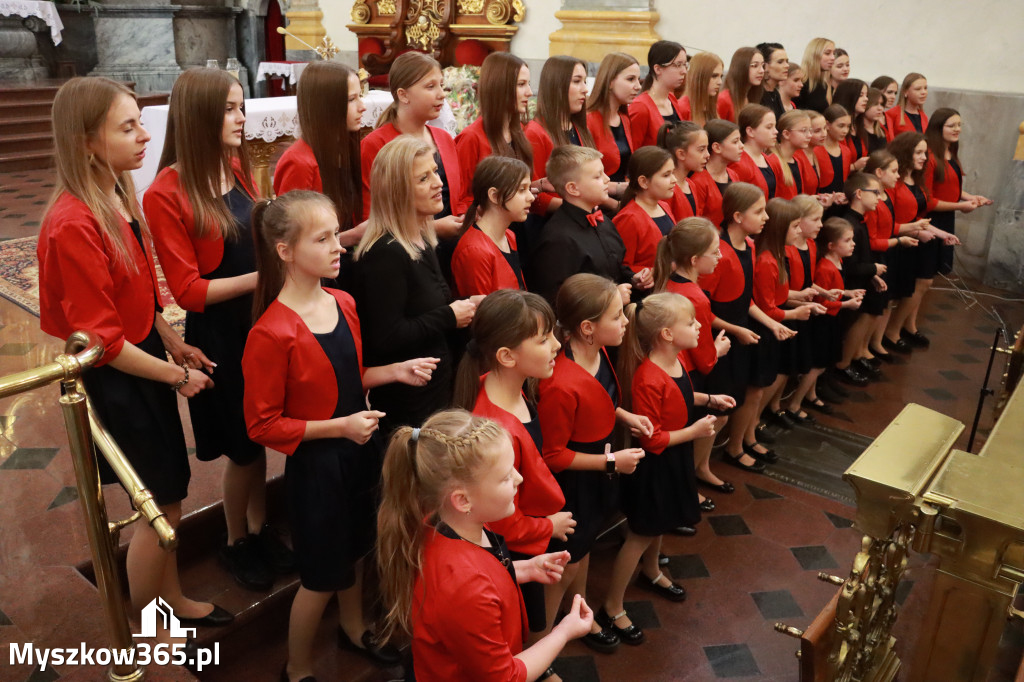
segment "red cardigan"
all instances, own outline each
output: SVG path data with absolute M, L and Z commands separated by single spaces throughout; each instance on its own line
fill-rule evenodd
M 554 147 L 553 143 L 549 134 L 535 118 L 528 123 L 525 129 L 526 136 L 532 147 L 534 164 L 532 180 L 538 180 L 547 176 L 546 166 Z M 554 193 L 541 192 L 531 206 L 531 212 L 543 215 L 547 214 L 549 205 L 553 199 L 559 196 Z
M 564 494 L 538 450 L 533 439 L 521 421 L 513 414 L 493 404 L 487 395 L 481 379 L 481 386 L 472 413 L 494 420 L 506 430 L 512 443 L 515 457 L 514 466 L 523 479 L 516 493 L 514 514 L 504 519 L 488 524 L 494 531 L 504 536 L 510 549 L 523 554 L 536 555 L 544 553 L 551 538 L 553 524 L 547 517 L 560 511 L 565 505 Z
M 821 185 L 818 172 L 806 150 L 800 149 L 794 150 L 794 159 L 796 160 L 801 176 L 801 193 L 813 196 L 817 194 Z
M 633 413 L 649 417 L 654 430 L 650 436 L 640 436 L 639 441 L 644 450 L 658 456 L 669 446 L 669 432 L 687 427 L 689 417 L 685 400 L 674 379 L 667 374 L 663 369 L 647 358 L 637 367 L 632 383 Z
M 962 185 L 960 179 L 949 160 L 943 159 L 945 170 L 944 179 L 940 182 L 936 181 L 937 162 L 934 154 L 929 153 L 924 172 L 924 188 L 927 199 L 927 206 L 929 211 L 933 210 L 939 200 L 949 202 L 959 202 L 962 194 Z
M 900 225 L 916 221 L 924 216 L 924 212 L 919 212 L 919 208 L 917 200 L 911 190 L 901 178 L 892 190 L 887 190 L 894 206 L 894 218 L 896 225 L 895 229 L 898 229 Z
M 669 279 L 666 286 L 666 291 L 684 296 L 692 302 L 695 310 L 695 316 L 701 327 L 698 337 L 698 344 L 695 348 L 682 351 L 680 356 L 687 371 L 697 370 L 702 374 L 707 375 L 717 362 L 717 349 L 714 343 L 716 333 L 711 324 L 716 318 L 711 309 L 710 301 L 705 293 L 697 283 L 691 282 L 673 274 Z
M 729 169 L 735 172 L 738 180 L 758 186 L 768 199 L 775 197 L 779 186 L 783 181 L 781 162 L 776 154 L 762 153 L 776 179 L 775 192 L 770 194 L 768 185 L 761 170 L 748 152 L 744 150 L 739 161 L 730 165 Z
M 785 311 L 780 307 L 787 301 L 789 289 L 788 283 L 779 281 L 779 264 L 774 255 L 769 251 L 761 251 L 754 262 L 753 302 L 766 314 L 775 321 L 783 321 Z
M 665 121 L 657 106 L 650 96 L 649 92 L 645 91 L 635 98 L 628 108 L 628 112 L 634 141 L 637 149 L 644 146 L 656 145 L 658 132 Z M 670 93 L 668 98 L 681 120 L 688 120 L 688 115 L 685 117 L 678 100 Z
M 726 303 L 739 299 L 743 294 L 745 287 L 744 271 L 734 248 L 730 242 L 727 233 L 723 230 L 720 242 L 720 248 L 722 255 L 718 265 L 712 273 L 700 276 L 698 283 L 701 289 L 707 292 L 710 299 L 717 302 Z M 752 263 L 756 264 L 757 258 L 754 243 L 750 237 L 746 237 L 745 242 L 751 254 Z
M 204 312 L 207 293 L 210 281 L 202 277 L 217 268 L 223 258 L 224 240 L 222 236 L 197 237 L 193 211 L 184 190 L 179 183 L 179 174 L 175 169 L 168 167 L 162 170 L 144 194 L 143 205 L 147 220 L 153 233 L 157 254 L 171 292 L 180 307 L 190 312 Z M 235 171 L 236 179 L 241 177 L 236 167 Z
M 919 110 L 921 123 L 921 130 L 917 130 L 908 117 L 903 116 L 903 111 L 899 105 L 889 108 L 885 113 L 885 132 L 887 141 L 891 141 L 902 132 L 923 132 L 927 129 L 928 121 L 928 117 L 923 109 Z M 902 116 L 903 122 L 899 122 Z
M 462 183 L 462 175 L 453 138 L 444 129 L 431 125 L 427 125 L 442 161 L 448 186 L 452 213 L 454 215 L 462 215 L 468 207 L 464 202 L 464 189 Z M 401 134 L 393 124 L 389 123 L 374 130 L 362 140 L 360 151 L 361 170 L 363 189 L 363 220 L 369 216 L 371 200 L 370 187 L 370 179 L 373 162 L 381 148 Z
M 520 285 L 513 270 L 498 247 L 491 238 L 475 226 L 470 226 L 459 239 L 452 256 L 451 266 L 458 297 L 467 297 L 475 295 L 486 295 L 500 289 L 519 289 Z M 510 248 L 514 253 L 518 247 L 513 232 L 508 228 L 505 233 Z
M 818 182 L 818 187 L 827 187 L 834 181 L 834 172 L 831 159 L 833 158 L 828 152 L 823 145 L 814 148 L 814 153 L 818 163 L 818 168 L 820 172 Z M 849 176 L 851 165 L 854 161 L 852 150 L 846 145 L 841 143 L 840 147 L 842 159 L 843 177 L 843 184 Z
M 491 146 L 484 131 L 482 117 L 479 117 L 455 137 L 455 144 L 461 177 L 460 182 L 462 189 L 461 203 L 468 207 L 472 202 L 472 182 L 476 167 L 479 162 L 491 154 Z
M 722 194 L 709 172 L 706 169 L 689 177 L 689 185 L 699 207 L 702 207 L 702 216 L 707 218 L 717 227 L 721 226 L 724 217 L 722 213 Z M 736 174 L 731 168 L 727 168 L 727 173 L 731 182 L 739 180 Z
M 570 441 L 589 443 L 604 439 L 610 441 L 615 425 L 615 405 L 598 380 L 573 360 L 566 357 L 564 350 L 556 357 L 556 363 L 552 376 L 540 382 L 538 410 L 543 439 L 543 456 L 549 468 L 556 473 L 568 468 L 575 457 L 575 451 L 568 447 Z
M 634 200 L 632 200 L 613 217 L 613 222 L 625 246 L 626 251 L 623 263 L 635 273 L 645 268 L 653 268 L 658 245 L 663 236 L 653 218 Z M 668 203 L 663 201 L 658 203 L 675 224 L 672 211 Z
M 310 190 L 322 193 L 323 189 L 318 163 L 312 150 L 306 142 L 300 138 L 287 148 L 278 161 L 274 171 L 273 186 L 275 196 L 279 196 L 291 190 Z
M 683 120 L 692 120 L 692 107 L 688 95 L 683 95 L 678 101 L 678 109 L 680 112 L 680 118 Z
M 95 216 L 84 203 L 67 192 L 63 192 L 47 212 L 43 220 L 37 243 L 40 327 L 45 332 L 64 341 L 75 331 L 82 329 L 98 334 L 105 351 L 96 366 L 108 363 L 119 355 L 125 342 L 138 344 L 148 336 L 154 324 L 157 305 L 161 304 L 149 238 L 144 236 L 145 249 L 140 248 L 128 223 L 122 219 L 119 226 L 121 238 L 128 250 L 137 273 L 119 260 L 115 247 Z
M 691 191 L 689 196 L 694 199 L 696 206 L 696 211 L 691 205 L 681 185 L 677 183 L 674 188 L 672 198 L 667 202 L 672 214 L 678 221 L 685 218 L 699 216 L 703 215 L 703 205 L 698 199 L 697 195 L 692 185 L 690 187 Z
M 729 90 L 724 88 L 719 94 L 717 100 L 716 108 L 719 118 L 735 123 L 736 121 L 736 115 L 734 103 Z
M 846 289 L 841 270 L 831 261 L 824 257 L 817 263 L 814 279 L 814 283 L 826 290 L 839 289 Z M 826 308 L 828 315 L 836 316 L 841 308 L 841 301 L 837 300 L 830 300 L 823 297 L 816 297 L 816 300 Z
M 807 244 L 807 251 L 809 252 L 810 272 L 805 274 L 803 267 L 803 262 L 800 256 L 800 250 L 794 245 L 789 245 L 785 247 L 787 259 L 789 266 L 789 290 L 799 291 L 809 287 L 813 281 L 816 268 L 817 252 L 817 246 L 814 240 L 808 239 Z
M 526 664 L 514 657 L 523 650 L 524 624 L 527 619 L 520 590 L 504 566 L 486 549 L 461 539 L 451 539 L 429 527 L 424 529 L 425 540 L 422 557 L 422 569 L 415 581 L 411 616 L 413 633 L 412 649 L 416 679 L 425 682 L 474 682 L 482 680 L 525 682 L 527 678 Z
M 249 332 L 242 360 L 242 368 L 245 379 L 244 410 L 249 437 L 256 443 L 289 455 L 293 454 L 302 441 L 307 422 L 331 419 L 339 399 L 334 369 L 319 343 L 299 315 L 275 299 Z M 361 374 L 363 374 L 360 327 L 354 300 L 347 293 L 333 289 L 324 289 L 336 299 L 354 340 Z
M 590 111 L 587 116 L 587 127 L 593 138 L 597 149 L 601 152 L 605 173 L 610 176 L 619 170 L 621 163 L 620 153 L 610 127 L 606 125 L 601 112 L 597 111 Z M 638 148 L 634 146 L 630 120 L 627 114 L 620 114 L 620 119 L 630 151 L 634 151 Z
M 894 220 L 893 211 L 888 202 L 879 201 L 876 210 L 869 212 L 864 216 L 869 235 L 869 243 L 871 251 L 878 252 L 887 251 L 890 247 L 888 240 L 898 235 L 898 226 Z

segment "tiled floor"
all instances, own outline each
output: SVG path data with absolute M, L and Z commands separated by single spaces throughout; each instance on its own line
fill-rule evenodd
M 816 579 L 818 570 L 846 576 L 861 537 L 852 526 L 853 507 L 767 477 L 747 474 L 719 465 L 720 473 L 738 485 L 733 495 L 713 495 L 718 506 L 693 538 L 667 537 L 663 551 L 671 557 L 669 571 L 690 593 L 686 603 L 668 603 L 632 585 L 627 593 L 627 610 L 648 633 L 648 642 L 637 648 L 623 647 L 613 655 L 596 655 L 578 642 L 570 644 L 556 666 L 566 680 L 707 680 L 722 679 L 797 680 L 796 642 L 771 630 L 777 620 L 805 628 L 837 589 Z M 57 404 L 58 390 L 53 387 L 0 401 L 0 680 L 97 679 L 71 667 L 34 673 L 31 665 L 9 666 L 11 644 L 31 641 L 44 646 L 102 645 L 105 639 L 96 591 L 73 567 L 89 556 L 70 460 Z M 934 341 L 931 349 L 914 353 L 901 365 L 885 368 L 885 379 L 865 390 L 856 390 L 834 417 L 821 419 L 822 424 L 873 437 L 909 402 L 916 402 L 951 415 L 970 428 L 995 326 L 982 309 L 996 303 L 1013 331 L 1024 321 L 1024 306 L 982 296 L 975 306 L 948 292 L 935 291 L 923 312 L 922 328 Z M 60 344 L 39 331 L 37 317 L 0 299 L 0 375 L 47 363 L 60 349 Z M 38 231 L 38 221 L 53 183 L 50 171 L 0 175 L 0 238 L 31 236 Z M 896 627 L 897 650 L 907 663 L 914 641 L 916 621 L 926 603 L 934 560 L 915 555 L 899 595 L 905 606 Z M 205 678 L 213 680 L 273 680 L 284 660 L 284 622 L 278 638 L 261 646 L 248 661 L 237 661 Z M 193 462 L 193 480 L 185 512 L 205 508 L 219 496 L 220 465 Z M 331 627 L 325 618 L 318 664 L 321 679 L 349 679 L 346 660 L 331 643 Z M 589 599 L 596 609 L 602 600 L 616 547 L 610 544 L 594 552 Z M 1020 624 L 1009 633 L 993 680 L 1009 680 L 1021 653 Z M 123 517 L 129 508 L 125 496 L 114 488 L 107 491 L 111 519 Z M 989 385 L 997 388 L 1004 360 L 999 356 Z M 991 423 L 991 398 L 983 413 L 982 436 Z M 282 463 L 272 458 L 272 470 L 279 473 Z

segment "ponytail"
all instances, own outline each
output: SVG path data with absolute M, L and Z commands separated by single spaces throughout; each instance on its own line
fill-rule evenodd
M 472 201 L 464 216 L 463 231 L 472 227 L 479 216 L 485 213 L 490 203 L 489 190 L 494 187 L 498 192 L 498 205 L 503 209 L 516 193 L 523 180 L 529 180 L 531 176 L 530 168 L 521 160 L 505 156 L 491 155 L 481 160 L 474 172 L 472 183 Z
M 665 291 L 670 277 L 677 268 L 690 266 L 693 257 L 701 256 L 711 247 L 717 235 L 717 231 L 714 226 L 708 219 L 701 217 L 690 217 L 679 221 L 659 243 L 657 250 L 654 272 L 654 292 L 659 293 Z
M 673 326 L 686 312 L 693 317 L 695 313 L 693 304 L 690 300 L 678 294 L 665 292 L 651 295 L 639 302 L 630 304 L 623 310 L 629 322 L 619 354 L 617 373 L 622 389 L 623 409 L 631 410 L 632 382 L 637 368 L 652 350 L 655 342 L 662 329 Z
M 440 63 L 432 57 L 424 53 L 415 51 L 410 51 L 402 54 L 394 59 L 388 73 L 389 86 L 393 99 L 391 103 L 380 116 L 376 124 L 377 128 L 397 120 L 399 104 L 398 90 L 409 88 L 436 70 L 440 73 L 441 69 Z

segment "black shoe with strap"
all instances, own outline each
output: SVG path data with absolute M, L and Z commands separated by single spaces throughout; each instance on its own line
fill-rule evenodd
M 614 633 L 620 641 L 633 646 L 639 645 L 645 641 L 645 635 L 641 628 L 633 623 L 625 627 L 620 627 L 615 624 L 616 620 L 628 616 L 625 610 L 611 617 L 602 606 L 595 616 L 595 621 L 604 628 Z
M 388 667 L 401 663 L 401 654 L 397 647 L 389 643 L 380 644 L 369 630 L 364 631 L 361 637 L 361 646 L 355 645 L 339 625 L 338 632 L 338 644 L 340 648 L 357 652 L 377 664 Z
M 218 556 L 220 563 L 228 570 L 238 583 L 247 589 L 258 591 L 268 591 L 273 584 L 273 575 L 271 570 L 264 561 L 260 553 L 257 536 L 253 535 L 248 535 L 220 549 Z

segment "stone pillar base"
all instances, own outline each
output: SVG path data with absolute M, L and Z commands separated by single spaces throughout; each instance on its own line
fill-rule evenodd
M 175 58 L 175 40 L 173 18 L 176 8 L 160 0 L 160 4 L 105 4 L 98 8 L 94 21 L 99 64 L 89 75 L 136 82 L 136 92 L 169 92 L 181 70 Z
M 0 16 L 0 81 L 33 82 L 47 78 L 49 73 L 45 63 L 38 49 L 35 35 L 25 24 L 25 20 L 16 16 L 12 17 Z
M 147 64 L 109 64 L 98 66 L 88 74 L 92 76 L 102 76 L 113 80 L 135 83 L 135 93 L 170 92 L 175 81 L 182 71 L 178 66 L 154 66 Z
M 633 56 L 642 64 L 646 62 L 647 51 L 650 45 L 661 38 L 653 29 L 661 17 L 656 11 L 612 11 L 564 10 L 554 13 L 564 27 L 550 35 L 549 56 L 568 55 L 592 62 L 600 62 L 608 52 L 624 52 Z

